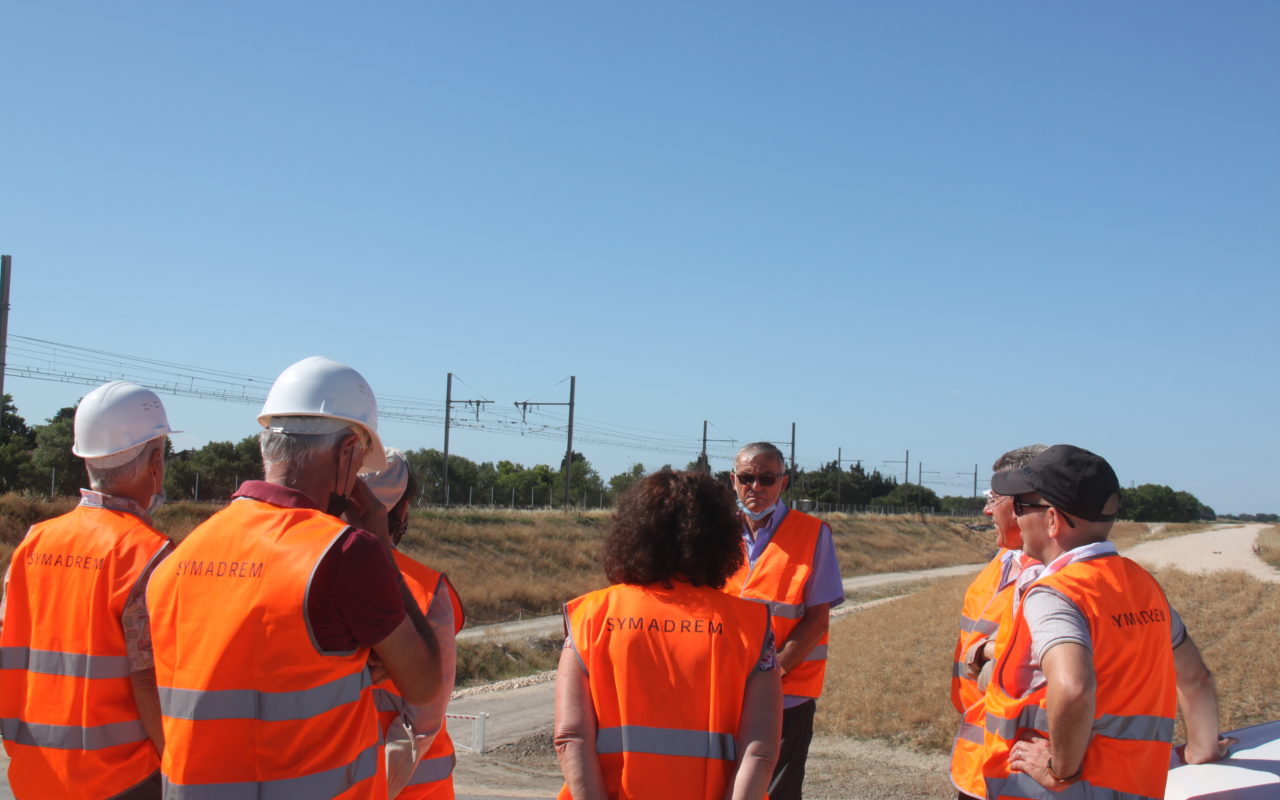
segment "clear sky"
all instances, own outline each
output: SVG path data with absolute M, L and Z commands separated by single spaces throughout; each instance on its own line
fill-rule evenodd
M 1033 442 L 1073 442 L 1109 457 L 1125 485 L 1155 482 L 1190 491 L 1220 512 L 1280 512 L 1277 304 L 1280 270 L 1280 4 L 1228 2 L 384 3 L 251 2 L 7 3 L 0 12 L 0 251 L 14 256 L 9 334 L 266 379 L 304 355 L 325 354 L 359 368 L 379 394 L 443 404 L 446 372 L 461 376 L 454 397 L 493 399 L 477 430 L 454 430 L 450 451 L 475 459 L 558 464 L 565 408 L 544 407 L 522 428 L 513 401 L 567 401 L 567 375 L 577 375 L 577 421 L 598 431 L 578 446 L 606 479 L 634 463 L 683 465 L 694 458 L 706 419 L 713 438 L 788 441 L 795 422 L 797 461 L 810 469 L 841 454 L 901 475 L 904 450 L 939 494 L 965 494 L 1003 450 Z M 31 424 L 76 401 L 88 388 L 13 375 L 14 365 L 93 371 L 73 350 L 43 355 L 11 337 L 5 388 Z M 255 432 L 253 406 L 166 396 L 179 450 Z M 442 425 L 386 420 L 383 438 L 403 448 L 441 447 Z

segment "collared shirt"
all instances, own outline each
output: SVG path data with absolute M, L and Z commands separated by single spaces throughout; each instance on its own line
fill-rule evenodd
M 128 661 L 132 672 L 144 671 L 155 667 L 146 599 L 146 589 L 151 575 L 156 567 L 173 552 L 175 544 L 168 538 L 157 556 L 151 560 L 135 584 L 128 597 L 121 615 L 121 622 L 124 634 Z M 81 488 L 80 506 L 112 510 L 127 513 L 137 517 L 149 527 L 155 530 L 149 511 L 132 499 Z
M 315 569 L 307 595 L 305 613 L 319 645 L 328 652 L 346 652 L 362 647 L 371 647 L 386 638 L 405 618 L 405 604 L 401 594 L 399 573 L 383 543 L 371 533 L 350 526 L 326 552 Z M 323 510 L 310 496 L 298 490 L 264 481 L 251 480 L 243 483 L 232 497 L 251 499 L 281 507 Z

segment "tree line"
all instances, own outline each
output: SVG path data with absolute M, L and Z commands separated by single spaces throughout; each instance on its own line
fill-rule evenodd
M 433 448 L 405 451 L 418 485 L 417 504 L 486 505 L 522 508 L 556 506 L 598 507 L 611 505 L 614 499 L 651 470 L 640 462 L 605 480 L 582 453 L 572 453 L 567 503 L 563 467 L 540 464 L 529 467 L 507 460 L 479 463 L 452 453 L 448 459 L 449 497 L 445 497 L 443 452 Z M 14 407 L 11 396 L 5 393 L 0 418 L 0 491 L 73 496 L 85 482 L 82 461 L 71 454 L 75 407 L 62 408 L 43 425 L 29 426 Z M 983 496 L 940 496 L 928 487 L 864 469 L 859 462 L 845 467 L 833 460 L 811 470 L 797 468 L 792 475 L 790 500 L 809 499 L 823 508 L 889 508 L 981 515 Z M 263 478 L 257 435 L 250 435 L 237 442 L 221 441 L 182 451 L 167 450 L 165 489 L 168 499 L 226 501 L 242 481 Z M 1215 519 L 1214 511 L 1191 494 L 1154 483 L 1122 490 L 1121 517 L 1137 521 L 1183 522 Z M 683 468 L 710 471 L 706 462 L 697 459 Z M 729 486 L 731 474 L 726 470 L 715 473 L 717 478 Z M 1260 514 L 1245 517 L 1275 519 L 1276 515 Z

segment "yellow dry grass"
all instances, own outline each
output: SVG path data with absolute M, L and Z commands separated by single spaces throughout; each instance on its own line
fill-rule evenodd
M 1256 541 L 1259 556 L 1265 561 L 1273 566 L 1280 568 L 1280 527 L 1275 526 L 1262 530 Z
M 970 519 L 960 520 L 942 517 L 922 517 L 918 515 L 866 516 L 831 514 L 822 517 L 831 527 L 842 575 L 848 577 L 885 572 L 914 570 L 986 561 L 994 551 L 994 534 L 984 519 Z
M 950 665 L 960 604 L 968 579 L 941 581 L 916 594 L 833 621 L 827 682 L 816 724 L 822 733 L 882 740 L 927 751 L 948 753 L 958 717 L 949 700 Z M 1280 588 L 1235 572 L 1193 575 L 1175 569 L 1156 572 L 1172 603 L 1182 615 L 1217 679 L 1224 730 L 1280 719 L 1280 672 L 1266 667 L 1272 659 L 1274 631 L 1280 628 Z

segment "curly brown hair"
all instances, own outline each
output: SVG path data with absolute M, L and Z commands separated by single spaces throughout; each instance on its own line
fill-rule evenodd
M 605 572 L 611 582 L 639 585 L 661 582 L 670 588 L 673 580 L 681 580 L 696 586 L 723 587 L 727 579 L 741 566 L 744 556 L 736 504 L 732 492 L 707 474 L 664 469 L 645 477 L 620 497 L 605 544 L 603 560 Z

